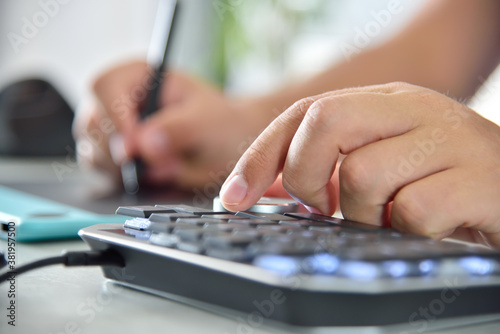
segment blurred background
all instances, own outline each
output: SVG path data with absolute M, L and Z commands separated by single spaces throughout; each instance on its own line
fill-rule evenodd
M 171 67 L 205 78 L 223 89 L 229 94 L 239 95 L 262 94 L 292 80 L 301 80 L 334 63 L 346 59 L 345 45 L 352 45 L 358 30 L 374 19 L 371 12 L 386 8 L 389 1 L 384 0 L 181 0 L 181 9 L 169 62 Z M 91 82 L 104 69 L 131 59 L 145 59 L 150 39 L 158 0 L 1 0 L 0 8 L 0 89 L 16 81 L 32 77 L 41 77 L 52 83 L 74 110 L 88 94 Z M 500 75 L 498 70 L 487 82 L 471 104 L 482 114 L 500 123 Z M 391 22 L 369 41 L 369 47 L 383 41 L 396 33 L 415 15 L 426 1 L 420 0 L 400 0 L 402 13 L 393 16 Z

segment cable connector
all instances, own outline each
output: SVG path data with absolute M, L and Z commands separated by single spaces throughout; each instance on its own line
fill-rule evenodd
M 103 266 L 107 265 L 123 267 L 125 264 L 123 258 L 116 252 L 112 250 L 108 249 L 109 250 L 99 251 L 73 252 L 67 252 L 63 254 L 66 260 L 63 264 L 66 266 L 91 266 L 96 265 Z
M 7 266 L 8 263 L 3 253 L 0 253 L 0 269 L 6 266 Z
M 59 256 L 47 258 L 29 263 L 25 265 L 18 267 L 14 271 L 10 271 L 0 275 L 0 284 L 12 278 L 30 270 L 56 264 L 62 264 L 66 266 L 112 266 L 125 267 L 125 260 L 115 251 L 108 249 L 101 251 L 91 251 L 67 252 Z

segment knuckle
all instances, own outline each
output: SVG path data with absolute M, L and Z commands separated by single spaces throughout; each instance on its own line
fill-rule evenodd
M 252 167 L 256 169 L 261 170 L 265 168 L 269 165 L 270 160 L 269 156 L 273 156 L 271 151 L 268 145 L 257 139 L 247 150 L 243 157 L 245 157 L 244 161 L 247 168 L 250 163 Z
M 295 110 L 304 115 L 306 114 L 312 104 L 314 104 L 315 100 L 311 97 L 305 97 L 307 98 L 303 98 L 295 102 L 292 106 L 290 110 Z
M 421 198 L 406 188 L 402 188 L 394 198 L 393 207 L 393 212 L 397 211 L 397 214 L 406 228 L 412 232 L 422 235 L 431 235 L 435 232 L 431 223 L 430 225 L 431 220 L 428 219 L 428 210 L 426 210 Z
M 277 120 L 281 118 L 285 120 L 298 118 L 302 119 L 305 114 L 307 113 L 311 105 L 313 104 L 315 100 L 311 97 L 307 97 L 296 101 L 277 118 Z
M 346 194 L 353 194 L 366 193 L 372 190 L 374 185 L 374 178 L 366 167 L 370 164 L 366 164 L 361 156 L 353 153 L 345 158 L 341 165 L 339 170 L 340 188 L 341 193 Z
M 308 97 L 297 101 L 289 108 L 284 112 L 277 117 L 271 125 L 271 127 L 286 131 L 295 131 L 302 122 L 310 107 L 314 102 L 314 98 Z
M 349 96 L 341 95 L 337 95 L 324 98 L 317 100 L 311 104 L 307 112 L 304 117 L 304 123 L 311 131 L 323 133 L 327 134 L 332 133 L 342 133 L 344 129 L 341 128 L 342 124 L 345 124 L 347 118 L 352 117 L 349 113 L 350 108 L 348 106 L 351 101 Z
M 325 103 L 323 98 L 312 103 L 308 111 L 305 116 L 305 120 L 313 127 L 316 128 L 320 126 L 328 125 L 332 118 L 332 114 L 331 110 Z

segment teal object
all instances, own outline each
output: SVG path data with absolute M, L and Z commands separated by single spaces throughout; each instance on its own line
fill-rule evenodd
M 10 231 L 10 237 L 17 241 L 35 241 L 57 239 L 74 238 L 78 238 L 78 231 L 83 228 L 91 225 L 103 223 L 123 223 L 126 218 L 112 214 L 108 215 L 98 214 L 29 194 L 6 187 L 0 186 L 0 238 L 7 239 Z

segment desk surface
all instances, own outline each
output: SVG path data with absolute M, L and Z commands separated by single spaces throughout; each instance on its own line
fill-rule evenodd
M 6 321 L 9 284 L 0 284 L 0 333 L 44 333 L 48 334 L 71 333 L 188 333 L 239 334 L 288 333 L 291 331 L 272 325 L 252 327 L 244 321 L 245 315 L 228 314 L 224 316 L 175 301 L 158 297 L 119 286 L 106 281 L 103 277 L 99 268 L 65 268 L 61 266 L 51 266 L 21 275 L 16 280 L 16 327 L 9 326 Z M 13 186 L 17 188 L 39 194 L 44 189 L 52 194 L 65 194 L 67 203 L 84 197 L 90 206 L 94 201 L 81 194 L 89 194 L 74 185 L 86 183 L 77 181 L 81 176 L 73 175 L 63 182 L 55 181 L 51 171 L 50 162 L 39 162 L 21 168 L 25 161 L 0 161 L 0 184 Z M 63 250 L 73 251 L 87 249 L 86 245 L 79 240 L 36 243 L 17 243 L 16 248 L 16 261 L 18 265 L 34 260 L 57 255 Z M 500 321 L 497 321 L 471 327 L 461 327 L 432 333 L 499 333 Z M 121 197 L 99 200 L 101 210 L 114 210 Z M 359 333 L 359 330 L 336 329 L 332 333 Z M 27 178 L 20 175 L 34 169 L 40 171 Z M 0 249 L 6 251 L 6 242 L 1 240 Z M 403 329 L 393 329 L 394 333 L 405 333 Z M 379 329 L 367 329 L 366 332 L 377 333 Z M 147 197 L 135 200 L 139 202 L 151 200 Z M 73 191 L 68 190 L 70 184 Z M 173 194 L 166 197 L 172 199 Z

